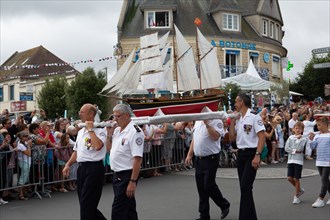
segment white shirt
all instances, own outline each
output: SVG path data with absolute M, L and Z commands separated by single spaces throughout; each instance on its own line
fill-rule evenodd
M 310 122 L 312 121 L 305 120 L 303 121 L 304 127 L 303 135 L 307 135 L 312 132 L 314 132 L 314 126 L 316 125 L 316 121 Z
M 257 148 L 258 142 L 258 138 L 257 133 L 261 131 L 264 131 L 265 129 L 263 122 L 259 114 L 255 115 L 256 114 L 251 113 L 251 109 L 248 109 L 243 119 L 241 116 L 236 122 L 235 130 L 237 135 L 236 141 L 238 149 L 247 148 Z
M 19 142 L 17 146 L 18 152 L 17 157 L 19 161 L 23 161 L 29 164 L 31 164 L 31 157 L 26 155 L 27 154 L 25 154 L 22 152 L 27 150 L 27 147 L 20 142 Z
M 134 157 L 143 157 L 144 138 L 144 134 L 141 128 L 134 126 L 138 126 L 135 125 L 132 120 L 125 128 L 124 130 L 120 132 L 120 127 L 117 127 L 114 132 L 112 138 L 112 145 L 110 153 L 110 168 L 116 172 L 133 169 L 133 165 Z
M 103 160 L 106 154 L 106 129 L 104 128 L 94 128 L 94 131 L 96 135 L 103 143 L 103 147 L 98 151 L 93 148 L 93 146 L 90 146 L 88 150 L 88 148 L 90 140 L 90 135 L 86 128 L 84 128 L 79 130 L 77 137 L 76 142 L 73 149 L 77 152 L 77 162 L 94 162 Z
M 294 120 L 291 118 L 288 123 L 289 129 L 289 135 L 290 137 L 292 135 L 292 131 L 291 131 L 294 127 L 294 126 L 298 121 L 299 120 Z
M 194 142 L 194 152 L 195 156 L 202 156 L 202 157 L 211 155 L 219 153 L 221 149 L 220 141 L 220 137 L 224 136 L 225 134 L 222 121 L 218 119 L 214 119 L 209 121 L 209 125 L 215 129 L 220 135 L 219 139 L 218 140 L 214 140 L 209 137 L 209 133 L 203 121 L 196 121 L 194 128 L 193 138 Z

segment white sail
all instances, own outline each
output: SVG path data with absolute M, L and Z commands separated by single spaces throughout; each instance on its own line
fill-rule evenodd
M 177 55 L 177 69 L 178 91 L 187 91 L 192 90 L 199 89 L 199 80 L 196 69 L 196 65 L 194 59 L 193 51 L 191 46 L 186 41 L 181 33 L 178 28 L 174 25 L 176 35 Z
M 135 54 L 135 50 L 133 48 L 133 50 L 129 56 L 125 61 L 118 71 L 115 74 L 109 81 L 106 86 L 102 89 L 101 94 L 106 94 L 123 79 L 128 71 L 132 61 L 134 54 Z
M 163 71 L 162 71 L 155 73 L 143 75 L 141 77 L 141 83 L 143 88 L 147 90 L 148 89 L 166 90 L 170 90 L 173 91 L 173 73 L 168 73 L 170 66 L 169 68 L 170 63 L 168 61 L 168 64 L 163 67 Z M 169 48 L 169 44 L 167 44 L 163 49 L 161 52 L 161 60 L 162 64 L 164 62 Z M 169 80 L 171 80 L 171 86 L 169 86 Z
M 140 38 L 140 51 L 141 71 L 141 75 L 145 74 L 149 74 L 149 73 L 162 71 L 162 67 L 160 51 L 158 36 L 158 32 L 153 34 L 148 35 L 141 37 Z
M 130 91 L 136 90 L 138 86 L 140 74 L 140 61 L 138 60 L 129 70 L 118 84 L 109 91 L 111 92 L 115 92 L 125 94 L 123 93 L 127 93 Z
M 170 32 L 169 30 L 167 33 L 162 36 L 159 40 L 159 45 L 160 49 L 162 49 L 166 46 L 168 37 Z
M 198 28 L 197 29 L 197 40 L 200 56 L 200 65 L 201 85 L 202 89 L 213 88 L 219 88 L 221 85 L 222 80 L 221 79 L 221 73 L 217 57 L 217 48 L 212 45 L 211 44 L 202 34 Z
M 171 60 L 167 62 L 164 67 L 164 73 L 166 84 L 165 82 L 166 87 L 162 90 L 167 90 L 171 92 L 174 92 L 173 83 L 174 82 L 173 77 L 173 64 Z

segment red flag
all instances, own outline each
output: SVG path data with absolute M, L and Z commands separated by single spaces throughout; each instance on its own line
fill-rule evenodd
M 197 16 L 194 21 L 194 24 L 198 26 L 199 26 L 203 23 L 202 22 Z

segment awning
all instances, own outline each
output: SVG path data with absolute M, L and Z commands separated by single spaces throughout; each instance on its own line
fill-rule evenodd
M 279 62 L 279 57 L 273 56 L 273 61 L 275 62 Z
M 259 57 L 259 53 L 255 52 L 250 52 L 250 57 Z
M 232 54 L 239 55 L 240 53 L 240 51 L 234 50 L 226 50 L 226 54 Z

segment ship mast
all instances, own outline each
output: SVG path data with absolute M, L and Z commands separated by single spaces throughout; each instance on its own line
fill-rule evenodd
M 198 41 L 198 33 L 197 28 L 198 28 L 196 25 L 196 49 L 197 53 L 196 51 L 197 55 L 197 73 L 199 77 L 200 87 L 200 95 L 202 95 L 202 80 L 201 73 L 200 64 L 201 60 L 200 55 Z
M 177 56 L 175 46 L 175 41 L 174 39 L 176 34 L 174 26 L 174 22 L 172 22 L 173 26 L 172 24 L 173 28 L 172 27 L 173 31 L 173 39 L 172 37 L 173 43 L 172 41 L 173 47 L 173 55 L 174 63 L 173 61 L 175 76 L 176 82 L 176 86 L 177 92 L 176 90 L 177 95 L 179 94 L 178 81 L 177 63 Z

